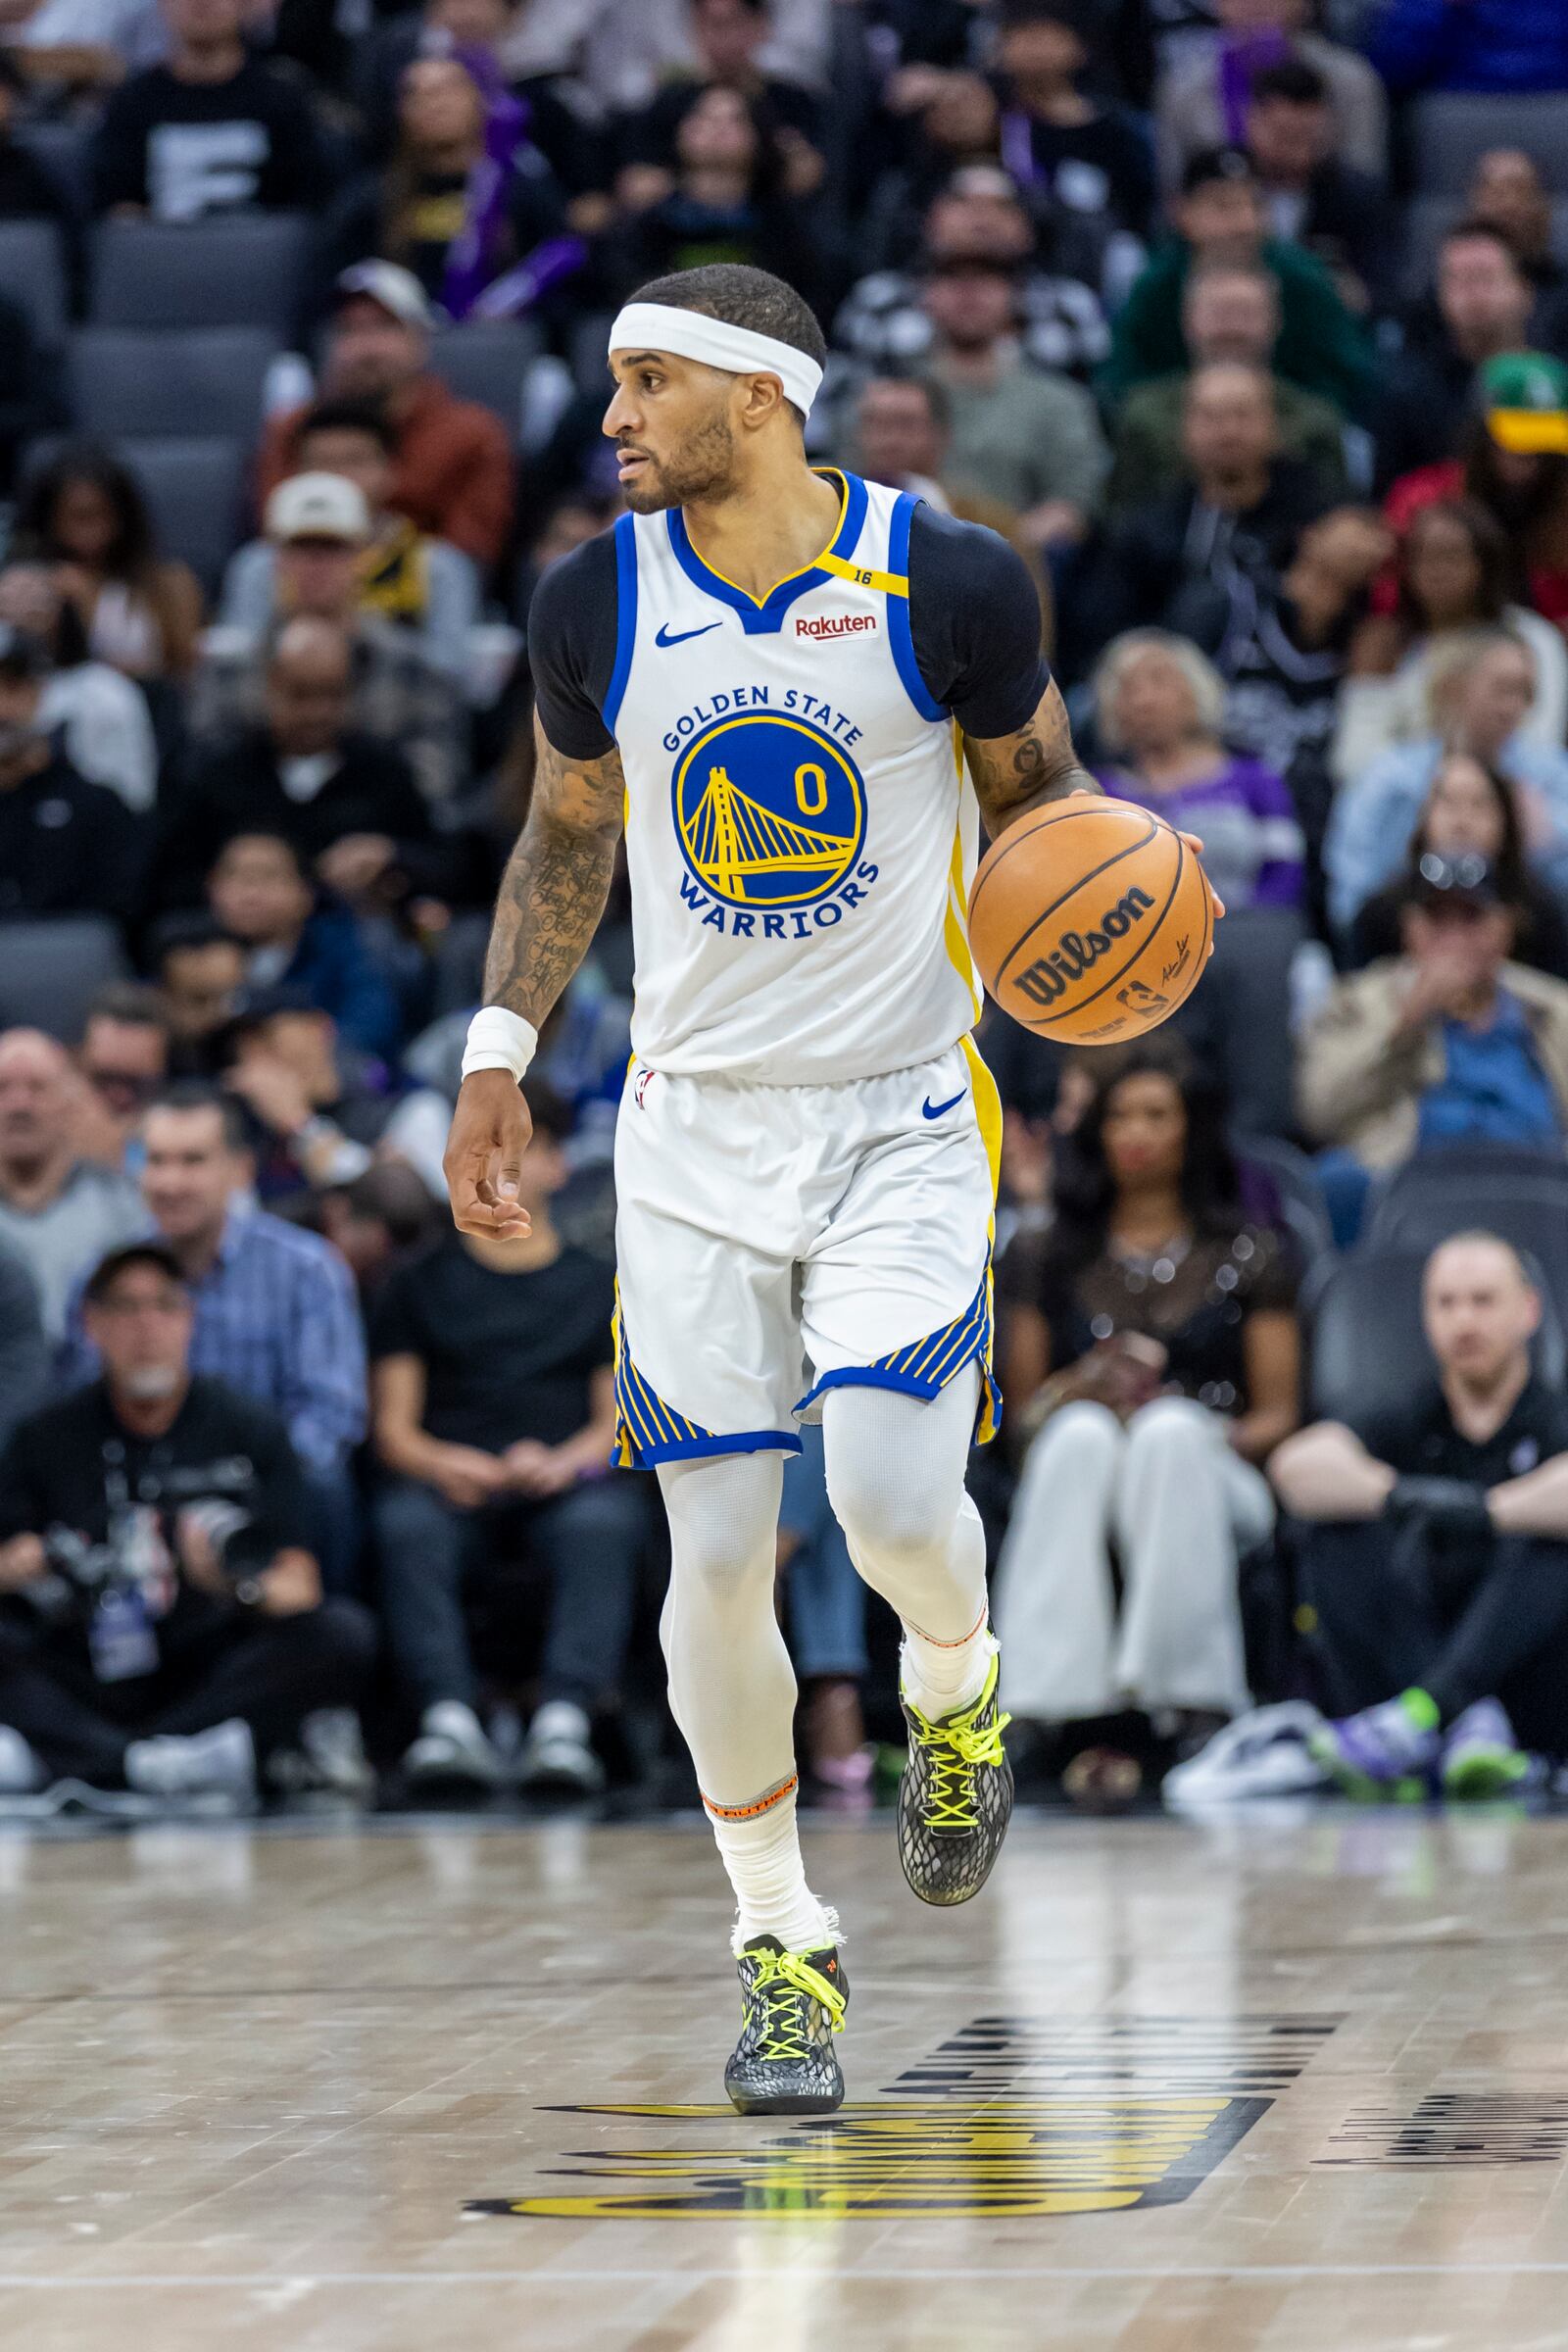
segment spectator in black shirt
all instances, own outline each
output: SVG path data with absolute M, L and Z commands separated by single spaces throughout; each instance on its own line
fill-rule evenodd
M 522 1242 L 492 1243 L 449 1233 L 428 1256 L 386 1281 L 371 1320 L 374 1439 L 388 1480 L 374 1499 L 382 1613 L 393 1660 L 421 1724 L 404 1764 L 410 1779 L 494 1785 L 501 1766 L 475 1712 L 480 1689 L 462 1610 L 464 1584 L 474 1574 L 522 1555 L 549 1574 L 551 1594 L 540 1696 L 523 1760 L 524 1784 L 552 1782 L 591 1792 L 604 1777 L 589 1740 L 591 1708 L 614 1689 L 627 1640 L 644 1524 L 640 1494 L 607 1468 L 614 1424 L 611 1331 L 612 1285 L 609 1267 L 561 1243 L 550 1208 L 566 1171 L 561 1146 L 571 1124 L 564 1103 L 537 1080 L 524 1084 L 535 1131 L 521 1167 L 521 1198 L 533 1230 Z
M 1304 528 L 1333 503 L 1331 490 L 1311 466 L 1278 456 L 1278 425 L 1270 376 L 1261 368 L 1224 362 L 1200 368 L 1190 378 L 1183 418 L 1183 449 L 1193 483 L 1136 510 L 1105 535 L 1081 591 L 1062 603 L 1062 622 L 1071 621 L 1076 660 L 1091 657 L 1125 629 L 1155 624 L 1192 636 L 1206 650 L 1219 652 L 1230 629 L 1246 620 L 1259 598 L 1273 597 Z
M 821 103 L 799 83 L 764 75 L 756 60 L 770 31 L 767 0 L 690 0 L 690 28 L 699 63 L 696 76 L 673 80 L 643 112 L 614 125 L 612 144 L 621 169 L 617 191 L 624 202 L 639 203 L 668 191 L 669 176 L 679 168 L 679 129 L 695 99 L 706 90 L 722 87 L 762 106 L 779 141 L 791 195 L 814 196 L 823 179 Z
M 1004 9 L 998 53 L 1002 91 L 1001 150 L 1004 163 L 1022 186 L 1038 188 L 1067 214 L 1091 216 L 1142 239 L 1148 232 L 1156 193 L 1152 151 L 1146 130 L 1121 109 L 1087 96 L 1080 86 L 1103 39 L 1104 14 L 1094 0 L 1009 0 Z
M 1291 57 L 1254 74 L 1247 116 L 1246 145 L 1255 168 L 1274 236 L 1303 245 L 1331 269 L 1349 307 L 1364 313 L 1385 290 L 1391 257 L 1386 202 L 1379 178 L 1345 162 L 1337 155 L 1337 128 L 1329 86 L 1323 75 L 1303 59 Z
M 97 135 L 94 157 L 94 202 L 99 212 L 140 212 L 169 222 L 195 220 L 211 214 L 246 209 L 307 210 L 319 203 L 325 166 L 310 102 L 295 81 L 245 50 L 245 0 L 164 0 L 171 44 L 167 63 L 134 75 L 112 97 Z
M 1477 370 L 1490 359 L 1528 348 L 1536 292 L 1510 244 L 1497 228 L 1483 222 L 1461 221 L 1447 231 L 1440 247 L 1434 290 L 1410 319 L 1406 350 L 1382 369 L 1374 414 L 1378 485 L 1385 489 L 1403 474 L 1455 457 L 1474 412 Z
M 46 731 L 40 713 L 49 663 L 43 648 L 21 632 L 0 623 L 0 917 L 100 914 L 118 921 L 134 913 L 146 856 L 143 828 L 115 792 L 83 779 Z
M 1568 1750 L 1568 1401 L 1533 1373 L 1530 1351 L 1542 1302 L 1514 1250 L 1494 1236 L 1474 1231 L 1444 1243 L 1427 1263 L 1422 1296 L 1426 1333 L 1438 1376 L 1437 1390 L 1396 1400 L 1360 1431 L 1321 1422 L 1283 1446 L 1269 1468 L 1282 1502 L 1302 1523 L 1301 1593 L 1314 1611 L 1335 1703 L 1354 1712 L 1324 1728 L 1316 1751 L 1336 1779 L 1354 1791 L 1384 1794 L 1436 1776 L 1452 1797 L 1496 1795 L 1526 1777 L 1526 1749 Z
M 43 1403 L 49 1386 L 49 1349 L 43 1329 L 39 1292 L 23 1256 L 7 1243 L 0 1243 L 0 1446 L 7 1439 L 16 1423 Z
M 189 1370 L 193 1303 L 174 1257 L 157 1243 L 132 1243 L 103 1260 L 85 1291 L 86 1328 L 104 1362 L 103 1377 L 21 1424 L 0 1466 L 0 1590 L 11 1595 L 0 1623 L 0 1720 L 30 1745 L 40 1777 L 67 1776 L 158 1797 L 254 1793 L 258 1766 L 294 1740 L 309 1711 L 356 1703 L 373 1649 L 373 1627 L 356 1603 L 321 1600 L 318 1568 L 307 1545 L 308 1509 L 298 1466 L 280 1421 L 269 1410 Z
M 410 891 L 446 897 L 464 885 L 465 853 L 453 837 L 438 837 L 408 761 L 396 746 L 353 728 L 354 648 L 348 628 L 325 617 L 302 616 L 285 622 L 270 642 L 266 660 L 263 722 L 214 742 L 190 744 L 172 765 L 161 795 L 158 895 L 165 906 L 191 905 L 224 843 L 239 833 L 265 831 L 287 838 L 319 880 L 357 906 L 386 908 Z

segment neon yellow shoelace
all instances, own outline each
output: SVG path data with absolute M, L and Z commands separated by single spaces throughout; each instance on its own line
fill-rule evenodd
M 797 1996 L 816 2001 L 826 2015 L 832 2032 L 840 2031 L 848 2006 L 845 1994 L 804 1956 L 788 1952 L 752 1954 L 758 1968 L 749 1998 L 762 2006 L 763 2026 L 760 2055 L 769 2060 L 806 2060 L 815 2055 L 810 2035 L 809 2014 Z
M 931 1752 L 930 1783 L 923 1813 L 925 1827 L 935 1831 L 970 1832 L 981 1827 L 975 1804 L 973 1773 L 978 1767 L 1000 1767 L 1004 1761 L 1003 1732 L 1012 1718 L 1002 1712 L 991 1725 L 983 1727 L 970 1717 L 933 1725 L 913 1708 L 916 1742 Z M 972 1714 L 982 1714 L 990 1696 L 989 1688 Z

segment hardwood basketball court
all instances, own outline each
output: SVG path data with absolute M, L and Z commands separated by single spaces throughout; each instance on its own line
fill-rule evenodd
M 400 1821 L 353 1827 L 148 1827 L 109 1836 L 1 1837 L 0 2340 L 9 2352 L 479 2352 L 494 2344 L 544 2352 L 838 2352 L 839 2347 L 1165 2352 L 1536 2352 L 1568 2345 L 1568 1833 L 1563 1819 L 1285 1807 L 1198 1825 L 1020 1816 L 987 1894 L 958 1913 L 921 1911 L 900 1881 L 890 1821 L 808 1827 L 812 1882 L 843 1907 L 852 1985 L 848 2107 L 829 2123 L 744 2122 L 714 2100 L 738 2016 L 719 1869 L 702 1825 Z

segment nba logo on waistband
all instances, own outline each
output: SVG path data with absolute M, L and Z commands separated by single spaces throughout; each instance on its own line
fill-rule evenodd
M 655 1073 L 652 1069 L 644 1068 L 639 1072 L 634 1089 L 634 1102 L 639 1109 L 644 1107 L 646 1092 Z

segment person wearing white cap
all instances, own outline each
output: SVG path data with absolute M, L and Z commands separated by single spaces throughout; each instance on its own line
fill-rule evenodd
M 538 759 L 530 814 L 502 885 L 481 1010 L 471 1027 L 446 1166 L 457 1224 L 487 1240 L 525 1232 L 517 1176 L 529 1127 L 517 1082 L 601 916 L 625 826 L 637 955 L 633 1061 L 616 1132 L 618 1460 L 658 1471 L 671 1528 L 673 1571 L 662 1626 L 671 1696 L 735 1894 L 744 2024 L 725 2087 L 748 2114 L 832 2109 L 844 2095 L 833 2040 L 847 2002 L 836 1920 L 807 1886 L 795 1823 L 794 1677 L 772 1603 L 781 1454 L 797 1449 L 796 1414 L 821 1415 L 828 1490 L 858 1569 L 904 1620 L 902 1691 L 911 1739 L 899 1811 L 900 1857 L 916 1895 L 946 1905 L 976 1894 L 998 1853 L 1011 1805 L 979 1517 L 962 1482 L 971 1439 L 994 1433 L 989 1253 L 1001 1114 L 995 1088 L 969 1038 L 980 1005 L 962 921 L 980 810 L 994 835 L 1027 810 L 1096 786 L 1076 762 L 1062 701 L 1042 661 L 1040 605 L 1023 562 L 993 532 L 935 514 L 907 494 L 807 464 L 802 429 L 822 378 L 825 341 L 802 298 L 766 271 L 715 264 L 645 285 L 612 325 L 608 415 L 628 514 L 546 573 L 529 615 Z
M 396 466 L 387 503 L 424 532 L 458 547 L 485 570 L 497 564 L 509 540 L 515 486 L 514 462 L 506 427 L 489 410 L 456 397 L 427 365 L 436 316 L 416 277 L 397 264 L 370 259 L 346 270 L 336 280 L 337 302 L 327 339 L 319 391 L 322 400 L 375 403 L 383 411 L 396 433 Z M 308 404 L 270 418 L 263 440 L 256 468 L 264 497 L 298 467 L 298 442 L 310 411 Z
M 318 617 L 337 622 L 352 636 L 355 652 L 354 726 L 378 741 L 394 743 L 406 754 L 427 801 L 445 800 L 461 785 L 466 724 L 459 689 L 410 631 L 361 608 L 364 564 L 373 535 L 370 511 L 362 488 L 342 475 L 322 471 L 294 475 L 280 483 L 268 499 L 263 521 L 273 560 L 273 598 L 269 630 L 224 626 L 208 631 L 186 716 L 193 738 L 229 734 L 261 722 L 264 712 L 266 669 L 271 631 L 291 617 Z

